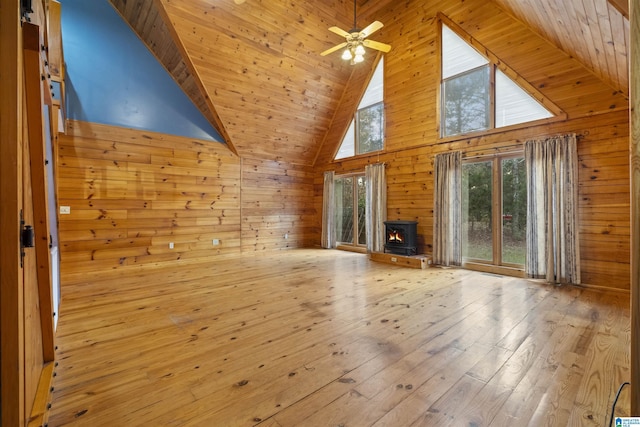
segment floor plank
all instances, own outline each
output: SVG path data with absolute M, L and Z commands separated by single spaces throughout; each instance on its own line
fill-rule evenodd
M 86 281 L 63 286 L 57 341 L 57 367 L 49 426 L 135 426 L 140 425 L 185 426 L 429 426 L 433 425 L 512 426 L 605 425 L 617 387 L 629 378 L 629 295 L 566 286 L 558 287 L 539 282 L 450 268 L 412 269 L 370 261 L 365 255 L 349 252 L 306 249 L 148 271 L 143 274 L 88 276 Z M 629 414 L 628 388 L 623 391 L 615 415 Z

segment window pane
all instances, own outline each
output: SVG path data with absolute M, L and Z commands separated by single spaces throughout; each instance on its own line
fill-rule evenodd
M 384 57 L 382 57 L 377 66 L 360 103 L 357 108 L 360 109 L 383 101 L 383 95 L 384 87 L 383 82 Z
M 445 81 L 443 87 L 444 92 L 443 125 L 443 136 L 455 135 L 478 130 L 488 129 L 490 117 L 489 82 L 489 67 L 487 66 Z
M 362 245 L 366 245 L 366 223 L 365 219 L 366 203 L 366 182 L 365 177 L 361 176 L 357 178 L 358 200 L 358 239 L 357 244 Z
M 553 115 L 535 99 L 499 70 L 496 70 L 496 127 L 500 127 L 552 117 Z
M 353 220 L 354 215 L 353 206 L 354 206 L 353 181 L 353 177 L 345 177 L 335 179 L 335 193 L 336 235 L 337 241 L 341 243 L 349 243 L 353 244 L 353 231 L 354 227 Z
M 482 260 L 493 261 L 492 214 L 492 162 L 476 162 L 463 164 L 462 175 L 462 205 L 463 225 L 463 257 Z
M 345 135 L 341 145 L 338 152 L 335 157 L 335 159 L 338 159 L 355 156 L 355 123 L 353 119 Z
M 502 262 L 507 263 L 524 265 L 526 258 L 526 216 L 527 210 L 526 181 L 526 171 L 524 158 L 502 159 Z
M 489 63 L 488 59 L 483 56 L 454 32 L 443 24 L 442 29 L 442 79 L 444 79 L 479 67 Z
M 383 146 L 384 130 L 384 107 L 383 103 L 379 103 L 357 111 L 358 128 L 357 129 L 358 154 L 382 150 Z

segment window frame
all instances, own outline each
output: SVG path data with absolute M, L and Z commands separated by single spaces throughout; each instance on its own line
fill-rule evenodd
M 357 110 L 354 119 L 354 133 L 355 131 L 354 140 L 354 156 L 378 152 L 384 150 L 385 138 L 385 128 L 386 124 L 385 117 L 385 108 L 384 101 L 380 101 L 366 106 Z M 360 139 L 360 115 L 362 111 L 367 110 L 374 108 L 380 108 L 381 113 L 380 117 L 381 141 L 381 145 L 379 149 L 368 151 L 360 151 L 361 146 Z
M 454 137 L 475 132 L 483 132 L 489 129 L 495 128 L 495 90 L 491 90 L 494 85 L 494 79 L 495 73 L 492 69 L 492 64 L 488 63 L 465 71 L 441 80 L 440 92 L 441 96 L 440 97 L 441 101 L 440 110 L 441 113 L 440 122 L 441 137 L 447 138 L 450 137 Z M 446 91 L 445 87 L 447 82 L 453 81 L 459 78 L 465 77 L 485 69 L 488 69 L 488 86 L 485 88 L 488 93 L 488 127 L 475 129 L 465 132 L 458 133 L 450 135 L 442 135 L 446 127 L 445 122 L 447 116 L 445 115 Z
M 461 166 L 463 169 L 465 164 L 485 162 L 490 162 L 492 170 L 491 187 L 491 199 L 492 213 L 491 217 L 492 235 L 492 259 L 488 260 L 463 256 L 462 261 L 462 267 L 470 269 L 498 273 L 507 273 L 511 276 L 515 275 L 524 277 L 525 265 L 502 261 L 503 253 L 503 218 L 505 214 L 503 211 L 504 203 L 503 196 L 504 192 L 503 183 L 503 172 L 502 161 L 511 159 L 524 158 L 524 152 L 520 151 L 513 151 L 511 152 L 488 156 L 471 157 L 463 158 Z M 465 239 L 463 235 L 463 243 Z
M 453 141 L 470 136 L 481 135 L 488 135 L 535 125 L 551 123 L 566 120 L 567 114 L 538 90 L 507 65 L 494 54 L 467 33 L 463 29 L 442 13 L 438 11 L 436 22 L 438 34 L 437 40 L 439 87 L 437 91 L 436 113 L 438 141 L 442 142 Z M 444 81 L 463 74 L 463 73 L 443 79 L 442 54 L 442 25 L 446 26 L 487 59 L 490 72 L 489 86 L 490 104 L 489 109 L 490 125 L 487 129 L 452 135 L 444 135 L 443 117 L 443 85 Z M 502 127 L 496 128 L 495 112 L 495 90 L 496 70 L 499 70 L 509 78 L 552 114 L 551 117 L 513 124 Z
M 365 187 L 366 187 L 366 176 L 365 172 L 355 172 L 349 173 L 334 176 L 334 184 L 338 179 L 353 178 L 352 186 L 353 196 L 353 218 L 352 218 L 354 226 L 353 237 L 354 242 L 345 242 L 339 239 L 338 236 L 337 229 L 335 230 L 336 234 L 336 244 L 338 249 L 353 249 L 357 251 L 366 250 L 366 241 L 363 243 L 360 242 L 358 224 L 359 226 L 358 197 L 358 182 L 359 178 L 363 178 Z M 364 215 L 366 215 L 366 197 L 365 200 L 365 211 Z M 337 225 L 337 221 L 333 223 Z M 366 237 L 366 231 L 365 233 L 365 239 Z M 336 215 L 338 214 L 336 210 Z
M 356 157 L 384 151 L 386 143 L 386 122 L 385 87 L 385 71 L 386 65 L 382 54 L 376 62 L 369 80 L 347 127 L 342 138 L 333 155 L 333 161 L 340 161 Z M 359 113 L 362 111 L 381 104 L 381 125 L 382 139 L 380 149 L 363 152 L 360 151 L 360 144 Z M 364 106 L 360 107 L 366 98 L 372 82 L 378 71 L 381 66 L 381 78 L 379 83 L 382 87 L 382 96 L 381 100 L 373 102 Z M 353 138 L 353 151 L 342 157 L 337 157 L 340 153 L 346 138 L 351 131 Z

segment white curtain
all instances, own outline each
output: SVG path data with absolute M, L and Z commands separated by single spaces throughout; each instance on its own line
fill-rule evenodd
M 546 279 L 549 283 L 580 283 L 580 263 L 578 225 L 578 179 L 577 146 L 575 134 L 554 137 L 543 140 L 530 140 L 525 143 L 525 159 L 527 170 L 527 246 L 526 273 L 529 277 Z
M 436 155 L 434 161 L 434 173 L 435 177 L 434 198 L 433 258 L 434 264 L 445 265 L 462 265 L 461 222 L 461 206 L 462 156 L 460 151 Z
M 385 241 L 385 229 L 384 222 L 386 219 L 386 189 L 385 164 L 370 164 L 365 167 L 366 189 L 366 209 L 365 213 L 367 252 L 383 252 Z
M 335 173 L 331 171 L 324 172 L 323 202 L 322 219 L 322 225 L 321 246 L 324 248 L 334 248 L 336 245 L 335 230 L 335 212 L 334 208 L 335 204 L 334 199 L 334 183 Z

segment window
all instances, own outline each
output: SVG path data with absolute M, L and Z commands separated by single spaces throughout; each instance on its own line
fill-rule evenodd
M 384 121 L 384 104 L 381 102 L 358 110 L 356 114 L 357 126 L 356 138 L 358 142 L 358 154 L 366 153 L 383 149 L 384 129 L 383 130 Z
M 441 136 L 445 137 L 517 124 L 552 117 L 551 112 L 498 68 L 496 63 L 489 60 L 447 26 L 442 24 L 442 35 Z
M 337 243 L 356 246 L 366 246 L 366 223 L 365 218 L 366 196 L 366 180 L 364 174 L 360 175 L 356 175 L 336 177 L 334 193 L 335 201 L 335 222 Z
M 376 151 L 382 151 L 384 142 L 384 132 L 383 73 L 383 59 L 381 59 L 377 66 L 375 71 L 348 129 L 344 137 L 335 159 L 339 159 Z
M 444 135 L 455 135 L 488 128 L 490 119 L 489 110 L 490 103 L 489 96 L 489 69 L 486 65 L 482 67 L 459 75 L 443 82 L 444 106 Z
M 505 156 L 487 160 L 464 162 L 462 166 L 462 216 L 463 244 L 462 248 L 463 262 L 470 262 L 522 268 L 526 258 L 526 217 L 527 207 L 526 184 L 526 168 L 523 156 Z

